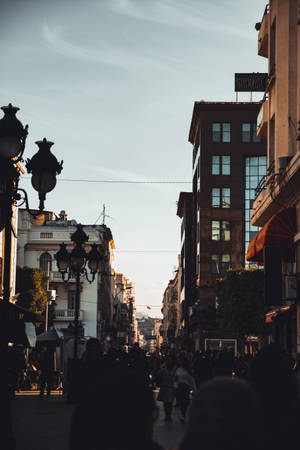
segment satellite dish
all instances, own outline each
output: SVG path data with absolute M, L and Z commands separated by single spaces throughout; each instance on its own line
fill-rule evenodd
M 35 216 L 30 216 L 30 218 L 31 224 L 38 227 L 43 226 L 46 220 L 46 218 L 45 214 L 40 214 L 40 215 L 33 217 Z

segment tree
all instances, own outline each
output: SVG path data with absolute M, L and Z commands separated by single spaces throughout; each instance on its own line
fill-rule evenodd
M 216 294 L 218 303 L 217 318 L 221 330 L 238 333 L 242 337 L 249 335 L 259 335 L 263 334 L 265 327 L 265 316 L 266 310 L 264 302 L 264 271 L 257 269 L 243 269 L 239 270 L 228 270 L 225 276 L 216 281 Z
M 22 267 L 18 266 L 16 274 L 16 293 L 19 294 L 17 304 L 22 307 L 28 309 L 33 312 L 41 314 L 45 311 L 47 302 L 47 295 L 46 291 L 47 287 L 47 277 L 41 269 L 34 269 L 27 267 Z

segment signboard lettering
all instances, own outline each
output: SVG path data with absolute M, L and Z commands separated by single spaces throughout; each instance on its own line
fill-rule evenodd
M 268 75 L 267 73 L 235 73 L 235 92 L 265 92 Z

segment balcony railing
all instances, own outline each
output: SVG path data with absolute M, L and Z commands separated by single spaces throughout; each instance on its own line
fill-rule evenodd
M 75 317 L 75 310 L 73 309 L 55 309 L 54 316 L 55 316 L 55 320 L 68 321 L 73 321 Z M 83 320 L 83 311 L 81 310 L 79 310 L 79 320 Z
M 275 171 L 275 163 L 276 162 L 272 161 L 267 169 L 267 175 L 264 175 L 259 182 L 256 188 L 255 189 L 255 198 L 257 198 L 262 191 L 265 190 L 269 180 L 274 177 Z
M 62 277 L 62 274 L 58 271 L 52 271 L 50 277 L 50 281 L 57 282 L 62 282 L 64 281 Z M 73 277 L 68 280 L 69 281 L 74 281 L 75 283 L 75 278 Z

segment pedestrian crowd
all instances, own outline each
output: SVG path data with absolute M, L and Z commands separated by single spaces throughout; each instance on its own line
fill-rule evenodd
M 79 361 L 73 361 L 64 384 L 69 400 L 75 404 L 70 434 L 69 450 L 99 450 L 120 450 L 135 449 L 158 450 L 162 448 L 153 441 L 153 427 L 158 415 L 157 401 L 162 403 L 166 424 L 177 420 L 178 414 L 174 415 L 174 409 L 178 408 L 181 423 L 185 424 L 183 440 L 175 450 L 270 450 L 281 450 L 286 447 L 293 447 L 297 441 L 297 426 L 300 421 L 300 407 L 298 383 L 299 365 L 280 348 L 272 344 L 264 347 L 253 356 L 236 354 L 230 349 L 194 353 L 170 350 L 161 353 L 158 349 L 153 354 L 147 354 L 136 344 L 130 350 L 112 347 L 104 353 L 98 339 L 89 338 L 85 351 Z M 12 390 L 36 382 L 40 388 L 40 397 L 46 391 L 48 396 L 55 383 L 55 374 L 53 366 L 53 353 L 51 349 L 43 348 L 37 354 L 33 353 L 28 359 L 20 349 L 10 349 L 10 375 Z
M 96 339 L 91 339 L 81 360 L 80 379 L 85 388 L 76 397 L 77 406 L 73 417 L 70 438 L 70 450 L 79 450 L 84 446 L 90 450 L 159 449 L 152 436 L 153 427 L 159 413 L 155 400 L 156 390 L 160 389 L 156 400 L 163 403 L 166 422 L 172 422 L 172 414 L 174 406 L 179 408 L 182 423 L 186 422 L 185 435 L 176 450 L 238 450 L 276 450 L 294 446 L 297 441 L 297 424 L 300 420 L 300 407 L 295 366 L 294 362 L 285 352 L 275 345 L 269 345 L 263 348 L 253 357 L 233 354 L 230 349 L 214 353 L 210 352 L 203 353 L 169 352 L 162 355 L 159 351 L 147 356 L 137 345 L 127 353 L 121 349 L 110 349 L 106 355 L 102 354 L 100 345 Z

